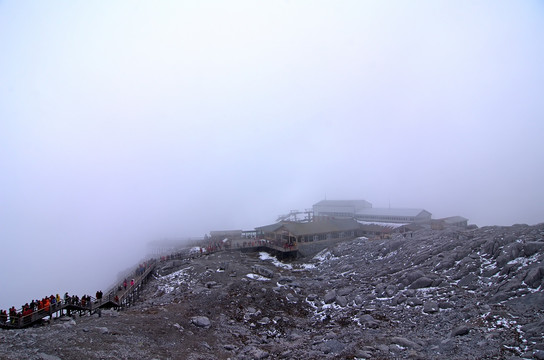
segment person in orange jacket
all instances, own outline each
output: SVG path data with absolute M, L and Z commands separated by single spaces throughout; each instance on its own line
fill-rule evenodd
M 44 300 L 44 308 L 46 312 L 49 312 L 50 308 L 50 302 L 49 298 L 46 297 Z

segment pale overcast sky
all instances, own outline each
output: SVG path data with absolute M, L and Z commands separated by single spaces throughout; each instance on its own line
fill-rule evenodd
M 5 308 L 56 292 L 93 292 L 114 282 L 116 274 L 142 257 L 147 241 L 168 237 L 200 236 L 217 229 L 249 229 L 274 222 L 278 215 L 293 209 L 304 209 L 323 199 L 365 199 L 377 207 L 424 208 L 436 217 L 463 215 L 478 226 L 544 222 L 544 3 L 540 1 L 74 1 L 0 1 L 0 232 L 4 260 L 0 263 L 1 308 Z

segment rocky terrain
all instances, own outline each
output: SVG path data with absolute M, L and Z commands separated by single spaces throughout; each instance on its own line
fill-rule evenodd
M 100 318 L 97 314 L 55 319 L 46 324 L 22 330 L 1 330 L 0 359 L 366 359 L 544 359 L 544 224 L 535 226 L 489 227 L 462 231 L 448 230 L 438 231 L 424 230 L 383 240 L 357 239 L 341 243 L 312 257 L 282 262 L 265 253 L 220 252 L 192 259 L 167 261 L 160 264 L 136 306 L 120 311 L 103 311 Z

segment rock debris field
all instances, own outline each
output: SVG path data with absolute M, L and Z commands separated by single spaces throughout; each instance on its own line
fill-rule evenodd
M 472 230 L 424 230 L 384 240 L 356 239 L 340 243 L 311 257 L 281 262 L 267 253 L 220 252 L 192 259 L 167 261 L 160 264 L 137 305 L 121 311 L 103 311 L 101 318 L 96 314 L 55 319 L 45 324 L 21 330 L 1 330 L 0 359 L 384 359 L 544 359 L 544 224 L 535 226 L 488 227 Z

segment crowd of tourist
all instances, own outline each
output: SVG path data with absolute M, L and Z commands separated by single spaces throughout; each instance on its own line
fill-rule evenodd
M 7 323 L 12 324 L 23 324 L 32 322 L 32 314 L 39 314 L 40 318 L 44 316 L 50 315 L 54 312 L 59 310 L 61 306 L 71 304 L 84 307 L 88 306 L 91 300 L 91 296 L 84 295 L 80 300 L 78 296 L 70 296 L 66 292 L 62 300 L 59 294 L 47 296 L 38 300 L 33 300 L 29 303 L 25 303 L 18 311 L 13 305 L 9 310 L 9 314 L 7 310 L 0 310 L 0 323 L 5 324 Z
M 33 300 L 29 303 L 24 304 L 19 310 L 13 306 L 8 310 L 0 310 L 0 324 L 23 325 L 31 323 L 33 318 L 32 314 L 39 314 L 39 318 L 51 315 L 69 305 L 76 309 L 93 309 L 93 298 L 89 295 L 83 295 L 81 298 L 76 295 L 69 295 L 67 291 L 62 298 L 59 294 L 47 296 L 39 300 Z M 135 280 L 131 278 L 130 283 L 126 278 L 122 285 L 118 285 L 117 292 L 111 294 L 113 302 L 117 304 L 120 302 L 119 293 L 126 291 L 129 284 L 131 287 L 135 285 Z M 134 277 L 142 276 L 152 263 L 148 261 L 138 265 L 134 273 Z M 95 295 L 94 303 L 100 305 L 103 301 L 104 294 L 100 289 Z

